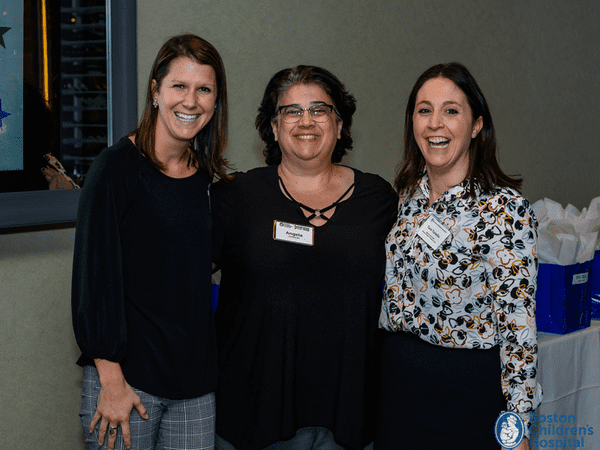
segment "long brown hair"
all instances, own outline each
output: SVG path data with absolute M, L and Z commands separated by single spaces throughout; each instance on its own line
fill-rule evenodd
M 228 164 L 224 154 L 227 145 L 228 135 L 228 112 L 226 78 L 223 62 L 217 50 L 207 41 L 197 36 L 190 34 L 171 37 L 160 49 L 153 64 L 149 78 L 144 111 L 138 128 L 128 134 L 135 137 L 135 143 L 137 147 L 151 162 L 159 170 L 164 170 L 164 166 L 157 158 L 155 152 L 155 136 L 158 111 L 153 106 L 153 100 L 156 90 L 160 89 L 162 81 L 169 71 L 171 62 L 179 57 L 186 57 L 204 65 L 210 65 L 215 72 L 217 84 L 217 96 L 215 113 L 208 123 L 192 140 L 190 145 L 192 150 L 189 155 L 188 166 L 195 166 L 205 170 L 212 177 L 227 178 L 226 172 Z M 153 80 L 157 82 L 154 90 L 152 87 Z
M 469 182 L 469 193 L 471 197 L 475 197 L 475 180 L 484 192 L 489 192 L 495 187 L 507 187 L 519 190 L 523 179 L 506 175 L 501 169 L 497 160 L 498 147 L 491 115 L 487 102 L 476 81 L 464 65 L 454 62 L 445 64 L 438 64 L 428 69 L 419 77 L 410 94 L 405 115 L 404 142 L 404 152 L 394 184 L 399 193 L 406 192 L 409 196 L 414 193 L 425 171 L 425 161 L 415 139 L 413 132 L 413 117 L 417 94 L 421 87 L 430 79 L 441 77 L 448 79 L 464 92 L 472 112 L 473 120 L 481 116 L 483 120 L 483 128 L 471 142 L 469 148 L 469 165 L 467 175 Z

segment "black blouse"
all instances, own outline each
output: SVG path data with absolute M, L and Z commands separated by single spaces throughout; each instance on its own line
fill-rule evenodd
M 374 403 L 376 399 L 375 339 L 382 295 L 382 286 L 385 264 L 385 238 L 396 218 L 397 198 L 388 182 L 377 176 L 354 170 L 356 186 L 350 198 L 340 203 L 329 222 L 314 229 L 314 247 L 273 240 L 273 224 L 275 220 L 311 227 L 302 211 L 279 190 L 276 167 L 266 167 L 239 174 L 231 181 L 213 186 L 214 254 L 222 270 L 218 305 L 215 316 L 219 349 L 220 378 L 217 393 L 217 433 L 241 450 L 256 450 L 293 437 L 297 429 L 310 426 L 328 427 L 340 443 L 351 449 L 361 449 L 373 439 Z
M 86 178 L 79 205 L 74 256 L 72 288 L 72 310 L 75 335 L 82 354 L 77 364 L 93 364 L 93 358 L 101 358 L 120 363 L 126 380 L 132 386 L 154 395 L 170 399 L 194 398 L 215 390 L 217 379 L 216 341 L 210 303 L 211 251 L 212 222 L 209 209 L 209 194 L 210 178 L 202 171 L 183 179 L 172 178 L 155 169 L 128 139 L 124 139 L 103 151 L 95 160 Z

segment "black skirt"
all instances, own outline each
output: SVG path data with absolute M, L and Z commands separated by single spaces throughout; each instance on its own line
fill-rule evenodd
M 494 436 L 494 426 L 499 413 L 506 408 L 506 401 L 501 392 L 501 375 L 500 354 L 498 346 L 488 350 L 446 348 L 428 343 L 410 333 L 400 332 L 396 333 L 384 332 L 382 348 L 382 377 L 377 426 L 374 450 L 431 449 L 487 450 L 500 448 Z

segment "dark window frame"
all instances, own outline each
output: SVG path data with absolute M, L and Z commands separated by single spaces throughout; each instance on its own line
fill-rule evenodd
M 136 0 L 107 0 L 108 82 L 108 103 L 109 107 L 108 118 L 109 123 L 108 146 L 137 126 L 137 57 L 136 34 L 137 30 L 136 13 Z M 80 189 L 0 193 L 0 229 L 47 226 L 51 227 L 57 224 L 75 224 L 80 193 Z

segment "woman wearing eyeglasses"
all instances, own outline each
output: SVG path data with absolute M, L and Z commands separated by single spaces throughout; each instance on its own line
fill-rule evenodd
M 353 145 L 350 130 L 356 100 L 333 74 L 319 67 L 301 66 L 277 72 L 267 86 L 255 124 L 265 144 L 266 167 L 251 170 L 213 187 L 214 255 L 222 273 L 216 319 L 220 366 L 220 378 L 217 396 L 217 449 L 260 450 L 284 442 L 286 449 L 362 449 L 372 441 L 376 379 L 374 349 L 385 262 L 384 240 L 395 218 L 397 197 L 389 184 L 381 178 L 338 164 Z

